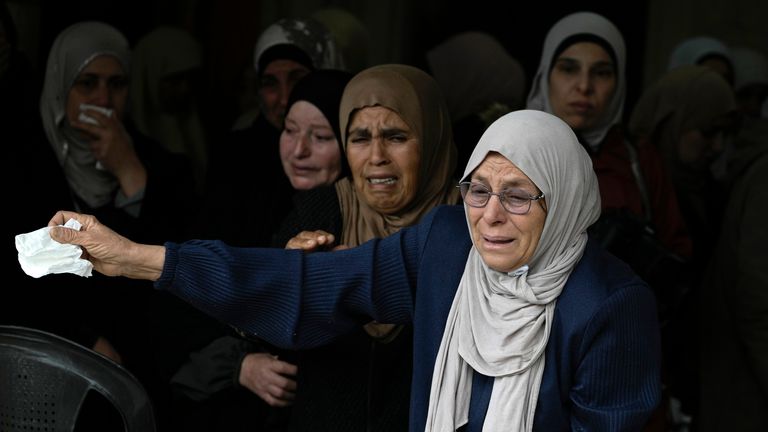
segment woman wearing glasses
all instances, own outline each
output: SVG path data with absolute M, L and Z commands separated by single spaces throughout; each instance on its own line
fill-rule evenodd
M 416 225 L 348 250 L 308 254 L 293 250 L 230 248 L 216 241 L 169 242 L 162 246 L 137 244 L 115 233 L 92 217 L 68 212 L 56 213 L 49 225 L 60 225 L 73 216 L 85 225 L 82 231 L 52 228 L 52 237 L 60 242 L 81 245 L 98 272 L 155 281 L 156 288 L 170 291 L 214 316 L 278 345 L 303 348 L 322 345 L 370 320 L 414 324 L 414 356 L 410 421 L 411 431 L 464 430 L 641 430 L 660 398 L 659 341 L 653 293 L 629 268 L 588 239 L 586 230 L 600 215 L 599 189 L 590 159 L 568 125 L 556 117 L 540 111 L 516 111 L 499 118 L 484 134 L 470 158 L 462 178 L 465 206 L 439 206 Z M 322 233 L 305 233 L 291 242 L 306 248 L 333 240 Z

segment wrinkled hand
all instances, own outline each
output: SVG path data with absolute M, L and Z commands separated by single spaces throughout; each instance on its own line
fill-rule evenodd
M 320 230 L 314 231 L 303 231 L 298 234 L 289 240 L 286 245 L 285 249 L 299 249 L 307 252 L 311 252 L 331 247 L 335 240 L 335 236 L 327 232 Z M 345 245 L 337 245 L 331 250 L 339 250 L 349 248 Z
M 275 407 L 291 406 L 295 398 L 296 382 L 293 378 L 297 372 L 297 367 L 292 364 L 279 360 L 273 355 L 266 353 L 252 353 L 245 356 L 242 362 L 239 377 L 239 383 L 257 395 L 269 405 Z
M 125 238 L 101 223 L 93 216 L 66 211 L 59 211 L 49 222 L 51 238 L 59 243 L 79 245 L 83 250 L 82 258 L 90 261 L 94 266 L 95 270 L 108 276 L 124 276 L 136 279 L 158 280 L 164 263 L 165 246 L 142 245 Z M 80 231 L 58 226 L 65 223 L 70 219 L 76 219 L 82 226 Z
M 109 116 L 97 111 L 89 110 L 88 115 L 96 120 L 99 124 L 95 125 L 74 120 L 72 126 L 83 131 L 92 138 L 89 142 L 93 154 L 103 167 L 117 177 L 126 190 L 125 183 L 131 184 L 146 178 L 146 172 L 135 151 L 132 139 L 125 129 L 119 118 L 115 115 Z M 125 192 L 128 196 L 132 196 L 133 188 L 129 187 Z

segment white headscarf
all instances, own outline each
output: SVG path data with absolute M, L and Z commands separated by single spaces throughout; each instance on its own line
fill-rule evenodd
M 568 15 L 555 23 L 546 36 L 538 70 L 533 80 L 526 108 L 540 110 L 554 114 L 549 98 L 549 77 L 552 67 L 553 57 L 563 41 L 572 36 L 579 35 L 590 35 L 598 37 L 611 46 L 615 55 L 617 75 L 616 88 L 612 99 L 601 119 L 593 129 L 579 131 L 579 136 L 593 149 L 597 149 L 610 128 L 622 121 L 626 90 L 626 51 L 624 39 L 617 27 L 603 16 L 589 12 L 579 12 Z
M 96 168 L 97 161 L 90 149 L 90 145 L 71 128 L 66 120 L 66 105 L 69 92 L 76 78 L 85 67 L 98 56 L 106 55 L 113 56 L 121 65 L 126 76 L 130 70 L 130 56 L 129 45 L 125 37 L 115 28 L 100 22 L 83 22 L 72 25 L 61 32 L 54 41 L 48 57 L 44 86 L 40 102 L 40 110 L 46 135 L 56 154 L 58 161 L 62 166 L 70 187 L 74 193 L 92 207 L 99 207 L 110 202 L 118 185 L 117 180 L 110 172 Z
M 730 50 L 724 43 L 715 38 L 707 36 L 700 36 L 686 39 L 677 45 L 670 55 L 669 61 L 667 69 L 670 70 L 685 65 L 695 65 L 706 56 L 715 54 L 719 55 L 732 62 Z
M 474 246 L 470 251 L 466 266 L 449 314 L 434 369 L 426 431 L 453 431 L 467 422 L 473 371 L 496 378 L 482 431 L 531 431 L 544 367 L 544 354 L 551 328 L 556 301 L 575 266 L 583 255 L 587 240 L 587 229 L 600 215 L 599 189 L 589 156 L 567 124 L 555 116 L 536 110 L 524 110 L 506 114 L 491 125 L 481 138 L 469 161 L 464 174 L 464 180 L 480 165 L 489 152 L 498 152 L 525 173 L 544 194 L 548 209 L 544 228 L 537 248 L 529 263 L 508 274 L 489 269 Z

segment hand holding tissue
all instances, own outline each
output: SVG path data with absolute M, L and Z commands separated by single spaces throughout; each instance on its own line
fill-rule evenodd
M 89 278 L 92 274 L 93 265 L 90 261 L 81 258 L 82 251 L 79 246 L 59 243 L 51 238 L 49 232 L 52 227 L 45 227 L 28 233 L 16 235 L 15 240 L 19 263 L 26 274 L 35 278 L 54 273 L 71 273 Z M 62 226 L 80 231 L 81 224 L 74 219 L 70 219 Z

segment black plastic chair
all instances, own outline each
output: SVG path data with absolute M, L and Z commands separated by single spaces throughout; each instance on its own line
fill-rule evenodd
M 156 430 L 152 406 L 145 390 L 136 378 L 120 365 L 103 356 L 64 338 L 39 330 L 22 327 L 0 325 L 0 431 L 27 431 L 70 432 L 74 428 L 84 400 L 89 391 L 96 391 L 112 404 L 122 417 L 127 432 L 152 432 Z

